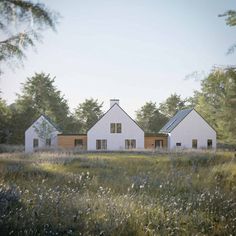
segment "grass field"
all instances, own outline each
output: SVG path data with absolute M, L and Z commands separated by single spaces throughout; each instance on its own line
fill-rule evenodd
M 22 153 L 0 154 L 0 229 L 1 235 L 236 235 L 236 159 L 233 153 L 186 152 L 165 154 L 151 153 L 144 154 L 128 153 L 89 153 L 76 154 L 64 153 L 36 153 L 32 155 L 27 155 Z

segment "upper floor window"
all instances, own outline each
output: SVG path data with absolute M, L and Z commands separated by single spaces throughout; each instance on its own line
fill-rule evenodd
M 110 133 L 121 133 L 122 131 L 122 124 L 120 123 L 111 123 L 110 126 Z

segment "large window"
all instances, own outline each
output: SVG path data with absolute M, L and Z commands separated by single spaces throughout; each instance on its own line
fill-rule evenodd
M 96 140 L 96 149 L 99 150 L 106 150 L 107 148 L 107 140 L 103 139 L 104 140 Z
M 121 123 L 111 123 L 110 126 L 110 133 L 121 133 L 122 131 L 122 127 Z
M 33 139 L 33 147 L 36 148 L 37 148 L 39 144 L 38 139 Z
M 177 147 L 180 147 L 181 145 L 180 141 L 179 143 L 178 141 L 176 144 Z
M 82 147 L 83 145 L 83 140 L 81 139 L 75 139 L 74 142 L 74 146 L 77 146 Z
M 208 139 L 207 142 L 207 148 L 211 149 L 212 147 L 212 139 Z
M 49 138 L 50 139 L 46 139 L 46 146 L 51 146 L 51 139 Z
M 197 148 L 197 139 L 193 139 L 192 142 L 192 148 L 198 149 Z
M 136 148 L 136 140 L 134 139 L 126 139 L 125 142 L 125 149 L 132 149 Z
M 162 148 L 163 146 L 163 140 L 155 140 L 155 148 Z

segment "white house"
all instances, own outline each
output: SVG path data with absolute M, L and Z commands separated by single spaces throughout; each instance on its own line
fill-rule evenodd
M 100 120 L 98 120 L 94 126 L 91 127 L 87 133 L 87 150 L 114 150 L 137 149 L 144 149 L 144 132 L 138 125 L 119 105 L 119 99 L 111 99 L 110 102 L 110 109 L 104 114 Z
M 43 115 L 41 115 L 25 132 L 25 152 L 32 152 L 36 149 L 53 147 L 57 147 L 57 136 L 60 132 L 59 131 L 56 127 L 50 120 L 50 119 Z
M 168 134 L 168 148 L 171 149 L 178 147 L 187 148 L 216 148 L 216 132 L 206 121 L 195 109 L 185 109 L 177 112 L 175 116 L 170 119 L 167 123 L 159 132 L 162 133 Z

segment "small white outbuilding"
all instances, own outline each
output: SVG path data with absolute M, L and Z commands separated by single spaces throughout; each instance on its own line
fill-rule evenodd
M 191 148 L 195 149 L 202 148 L 216 148 L 216 132 L 200 114 L 194 109 L 185 109 L 177 112 L 175 116 L 170 119 L 160 131 L 160 133 L 168 134 L 168 149 L 179 148 Z
M 28 153 L 38 149 L 43 148 L 57 147 L 57 134 L 59 134 L 60 133 L 56 126 L 51 122 L 49 118 L 48 118 L 44 115 L 40 115 L 40 117 L 35 121 L 33 123 L 25 132 L 25 152 L 27 152 Z
M 134 120 L 120 107 L 118 99 L 110 99 L 110 109 L 103 115 L 101 119 L 97 121 L 95 125 L 90 128 L 87 133 L 87 150 L 115 150 L 138 149 L 144 149 L 144 132 Z

